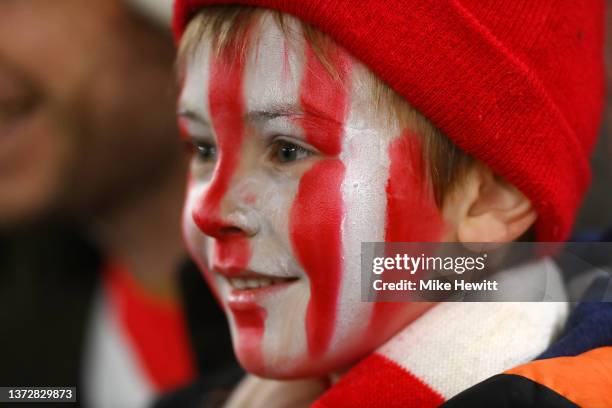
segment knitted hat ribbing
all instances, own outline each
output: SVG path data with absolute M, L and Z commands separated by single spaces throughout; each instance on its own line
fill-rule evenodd
M 604 6 L 602 0 L 516 0 L 500 1 L 466 0 L 175 0 L 174 30 L 177 41 L 190 19 L 202 6 L 220 4 L 242 4 L 274 9 L 293 15 L 325 32 L 378 75 L 444 132 L 460 148 L 482 161 L 529 197 L 539 214 L 537 225 L 538 239 L 542 241 L 565 240 L 569 235 L 575 214 L 590 181 L 589 157 L 598 132 L 604 93 L 603 48 Z

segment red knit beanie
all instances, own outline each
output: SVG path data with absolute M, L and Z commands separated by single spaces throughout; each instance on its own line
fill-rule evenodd
M 311 24 L 329 35 L 405 98 L 458 146 L 483 162 L 518 188 L 531 200 L 538 212 L 537 235 L 540 241 L 564 241 L 569 235 L 577 209 L 590 181 L 589 157 L 598 133 L 604 90 L 603 55 L 604 6 L 601 0 L 226 0 L 175 0 L 174 34 L 178 41 L 188 21 L 203 5 L 242 4 L 279 10 Z

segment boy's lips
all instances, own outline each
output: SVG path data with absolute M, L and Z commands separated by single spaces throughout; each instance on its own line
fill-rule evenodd
M 260 307 L 260 303 L 267 297 L 271 295 L 287 289 L 291 287 L 299 281 L 299 278 L 292 278 L 290 279 L 284 279 L 275 283 L 257 287 L 249 287 L 241 289 L 231 286 L 232 288 L 228 295 L 227 302 L 230 309 L 237 311 L 244 311 Z
M 269 287 L 272 286 L 289 283 L 297 280 L 299 278 L 284 278 L 265 276 L 259 276 L 261 277 L 250 275 L 252 276 L 226 278 L 231 287 L 235 290 L 251 290 Z
M 257 304 L 263 297 L 287 288 L 297 282 L 301 278 L 297 277 L 277 276 L 256 272 L 249 270 L 244 270 L 237 273 L 233 267 L 230 271 L 219 268 L 213 268 L 213 271 L 221 276 L 231 289 L 227 300 L 230 308 L 238 310 L 243 310 Z
M 236 279 L 240 281 L 259 280 L 281 281 L 290 280 L 295 280 L 299 279 L 299 276 L 291 276 L 276 274 L 270 274 L 254 271 L 250 269 L 239 268 L 232 265 L 227 266 L 213 265 L 211 269 L 214 273 L 222 276 L 229 281 Z

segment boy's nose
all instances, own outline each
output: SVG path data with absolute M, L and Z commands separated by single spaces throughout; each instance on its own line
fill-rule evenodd
M 216 202 L 207 194 L 198 204 L 193 211 L 193 219 L 198 228 L 205 234 L 213 238 L 220 239 L 241 235 L 247 237 L 255 236 L 260 229 L 254 213 L 237 200 L 236 195 L 229 192 L 224 197 Z
M 203 211 L 195 210 L 193 213 L 194 222 L 203 233 L 213 238 L 220 239 L 232 236 L 241 235 L 250 237 L 256 235 L 258 229 L 242 215 L 238 214 L 234 214 L 224 217 L 220 214 L 213 214 Z

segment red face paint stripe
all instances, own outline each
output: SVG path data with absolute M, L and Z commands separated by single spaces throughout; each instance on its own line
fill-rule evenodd
M 385 242 L 429 242 L 439 240 L 443 229 L 443 224 L 430 187 L 427 182 L 428 178 L 424 162 L 422 150 L 418 137 L 409 131 L 404 131 L 401 136 L 395 139 L 389 146 L 389 176 L 386 189 L 387 199 L 387 208 Z
M 343 215 L 343 205 L 341 187 L 345 171 L 344 166 L 340 160 L 328 158 L 317 163 L 308 171 L 302 177 L 290 217 L 290 234 L 296 256 L 309 277 L 311 293 L 306 316 L 306 331 L 309 353 L 314 357 L 322 355 L 329 347 L 336 322 L 336 312 L 342 273 L 342 250 L 341 227 Z M 333 66 L 337 69 L 339 80 L 332 77 L 316 56 L 311 48 L 307 44 L 306 51 L 306 65 L 300 91 L 300 100 L 304 115 L 299 121 L 305 133 L 307 141 L 320 150 L 324 155 L 335 156 L 340 154 L 342 146 L 343 127 L 349 104 L 347 80 L 349 76 L 350 66 L 348 57 L 339 49 L 329 50 L 329 57 Z M 321 117 L 329 119 L 322 121 Z
M 386 188 L 387 204 L 385 238 L 385 242 L 434 242 L 440 239 L 443 229 L 443 223 L 429 185 L 420 142 L 417 136 L 408 131 L 404 131 L 401 136 L 392 141 L 389 147 L 389 174 Z M 377 302 L 374 306 L 369 326 L 369 331 L 376 332 L 383 330 L 390 320 L 398 317 L 405 305 L 401 303 L 389 302 Z M 385 256 L 394 256 L 395 252 L 389 251 Z
M 209 90 L 209 104 L 212 123 L 217 136 L 218 161 L 214 174 L 200 208 L 204 212 L 206 220 L 203 222 L 221 222 L 220 216 L 210 216 L 220 211 L 220 204 L 227 190 L 232 177 L 237 168 L 245 130 L 243 120 L 244 113 L 243 92 L 243 82 L 244 68 L 240 58 L 230 62 L 229 55 L 224 55 L 212 57 L 210 69 Z
M 305 132 L 308 142 L 317 148 L 324 154 L 332 156 L 340 154 L 342 146 L 342 135 L 345 118 L 347 113 L 348 103 L 347 81 L 350 73 L 350 61 L 341 49 L 330 49 L 327 53 L 328 59 L 337 72 L 339 78 L 333 78 L 314 53 L 310 45 L 306 45 L 306 56 L 307 60 L 303 79 L 301 84 L 300 95 L 301 106 L 304 111 L 304 117 L 299 121 Z
M 214 240 L 213 266 L 224 270 L 226 274 L 238 273 L 247 268 L 251 257 L 251 251 L 248 239 L 243 231 L 235 231 L 232 224 L 225 220 L 222 211 L 222 202 L 228 191 L 231 182 L 238 168 L 245 136 L 243 83 L 244 79 L 244 59 L 239 56 L 237 50 L 246 49 L 246 43 L 235 44 L 235 49 L 212 57 L 210 66 L 209 91 L 208 99 L 212 124 L 216 134 L 218 156 L 214 174 L 202 200 L 195 207 L 192 215 L 196 225 Z M 239 354 L 245 365 L 254 370 L 263 365 L 262 342 L 265 325 L 265 310 L 258 307 L 247 310 L 236 310 L 230 307 L 236 322 L 239 337 L 238 344 Z M 204 273 L 209 282 L 213 281 L 210 270 Z M 243 41 L 249 41 L 247 35 Z
M 265 322 L 267 313 L 265 309 L 261 307 L 247 309 L 246 310 L 232 309 L 235 323 L 238 329 L 238 339 L 241 358 L 243 365 L 249 367 L 250 371 L 259 372 L 264 372 L 264 362 L 262 350 L 262 340 L 264 332 Z
M 217 267 L 221 267 L 227 275 L 237 275 L 245 269 L 250 261 L 251 253 L 249 242 L 245 237 L 238 235 L 220 239 L 215 239 L 215 259 L 214 263 Z
M 344 166 L 339 160 L 329 159 L 317 163 L 302 177 L 290 217 L 290 232 L 297 257 L 309 277 L 311 294 L 307 309 L 306 322 L 306 329 L 309 351 L 312 356 L 319 356 L 326 351 L 331 339 L 335 322 L 339 288 L 342 271 L 342 251 L 341 226 L 343 215 L 341 185 L 344 175 Z
M 251 253 L 249 244 L 243 233 L 225 233 L 230 226 L 223 218 L 221 214 L 221 202 L 226 194 L 232 178 L 239 164 L 241 148 L 245 136 L 243 91 L 244 69 L 243 59 L 238 56 L 236 51 L 228 52 L 213 56 L 211 60 L 209 84 L 209 102 L 212 124 L 217 136 L 218 162 L 208 189 L 205 195 L 193 211 L 193 219 L 196 224 L 204 233 L 215 238 L 214 264 L 227 271 L 234 271 L 238 272 L 246 268 L 250 259 Z M 239 43 L 236 47 L 242 47 Z

